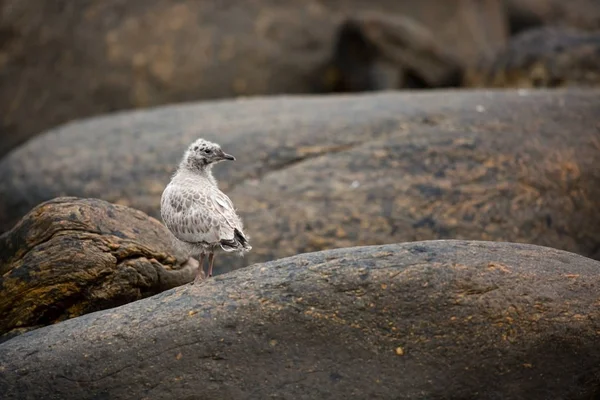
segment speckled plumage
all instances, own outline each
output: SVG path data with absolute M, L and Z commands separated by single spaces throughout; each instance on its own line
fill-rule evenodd
M 200 139 L 191 144 L 184 156 L 178 169 L 163 192 L 161 199 L 161 215 L 165 224 L 174 237 L 176 243 L 191 255 L 200 257 L 200 273 L 205 255 L 209 253 L 209 277 L 212 273 L 212 264 L 214 257 L 214 252 L 219 249 L 228 252 L 238 252 L 242 254 L 252 249 L 243 231 L 243 225 L 229 197 L 220 190 L 211 171 L 213 164 L 226 159 L 234 160 L 233 156 L 225 154 L 217 144 Z

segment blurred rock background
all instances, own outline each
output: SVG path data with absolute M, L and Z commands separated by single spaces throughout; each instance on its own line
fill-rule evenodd
M 197 100 L 273 94 L 349 92 L 392 89 L 418 89 L 448 87 L 516 87 L 597 86 L 599 81 L 600 2 L 593 0 L 410 0 L 346 0 L 291 2 L 268 0 L 181 1 L 177 0 L 52 0 L 5 0 L 0 3 L 0 97 L 0 156 L 38 133 L 71 120 L 122 110 Z

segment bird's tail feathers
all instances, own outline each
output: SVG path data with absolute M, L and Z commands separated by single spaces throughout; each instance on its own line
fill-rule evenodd
M 252 247 L 248 244 L 249 237 L 245 236 L 240 230 L 236 229 L 234 231 L 234 238 L 230 240 L 220 240 L 220 247 L 226 252 L 240 252 L 241 256 L 245 252 L 251 251 Z

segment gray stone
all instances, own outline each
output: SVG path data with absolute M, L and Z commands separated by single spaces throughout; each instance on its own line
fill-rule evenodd
M 99 198 L 130 206 L 159 218 L 160 196 L 190 142 L 199 137 L 218 142 L 238 160 L 214 170 L 222 190 L 230 196 L 242 218 L 254 249 L 245 257 L 220 258 L 216 264 L 216 273 L 250 264 L 311 251 L 360 245 L 452 238 L 533 243 L 553 247 L 600 259 L 600 188 L 598 111 L 600 107 L 600 91 L 591 90 L 554 90 L 508 91 L 447 91 L 323 97 L 284 97 L 183 105 L 97 118 L 66 125 L 36 138 L 0 162 L 0 227 L 7 229 L 39 202 L 62 195 Z
M 437 43 L 461 60 L 472 61 L 481 53 L 491 51 L 505 43 L 507 34 L 504 24 L 504 9 L 500 0 L 423 0 L 417 1 L 375 0 L 347 0 L 302 2 L 270 0 L 183 1 L 179 0 L 104 0 L 100 1 L 42 0 L 5 0 L 0 3 L 0 113 L 0 156 L 32 136 L 58 125 L 75 119 L 121 110 L 204 99 L 229 98 L 234 96 L 316 92 L 321 66 L 333 52 L 336 32 L 349 14 L 378 11 L 413 19 L 430 30 Z
M 464 82 L 465 86 L 474 87 L 502 88 L 515 87 L 521 88 L 552 87 L 578 87 L 587 88 L 600 87 L 600 32 L 590 33 L 570 28 L 546 28 L 531 29 L 512 38 L 504 49 L 498 51 L 496 55 L 467 70 Z
M 574 254 L 538 246 L 487 242 L 435 241 L 336 250 L 302 255 L 255 266 L 210 279 L 199 285 L 180 287 L 128 305 L 79 317 L 18 336 L 0 345 L 0 390 L 3 399 L 193 399 L 340 399 L 357 398 L 406 399 L 526 399 L 531 400 L 594 399 L 600 392 L 599 359 L 600 310 L 597 289 L 600 284 L 600 263 Z
M 533 28 L 543 26 L 556 26 L 577 28 L 592 31 L 600 29 L 600 3 L 596 0 L 571 0 L 567 2 L 560 0 L 503 0 L 511 28 L 511 33 L 518 33 Z

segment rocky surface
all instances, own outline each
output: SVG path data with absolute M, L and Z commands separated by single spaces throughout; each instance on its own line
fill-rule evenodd
M 573 0 L 566 2 L 562 0 L 504 0 L 507 14 L 511 30 L 511 33 L 519 33 L 528 29 L 544 26 L 556 26 L 577 28 L 590 31 L 600 30 L 600 3 L 596 0 Z
M 507 47 L 488 60 L 483 62 L 475 68 L 469 69 L 466 74 L 465 85 L 475 87 L 518 87 L 522 88 L 575 86 L 588 88 L 593 87 L 600 87 L 600 32 L 588 33 L 568 28 L 541 28 L 529 30 L 516 36 L 509 42 Z
M 597 290 L 600 281 L 600 263 L 574 254 L 537 246 L 484 242 L 436 241 L 345 249 L 301 255 L 240 270 L 191 286 L 184 286 L 124 306 L 87 315 L 21 335 L 0 345 L 0 391 L 5 399 L 163 399 L 178 398 L 277 399 L 319 398 L 452 399 L 594 399 L 600 392 L 600 375 L 598 370 L 600 319 Z
M 402 16 L 379 13 L 364 13 L 348 19 L 341 24 L 337 34 L 331 59 L 324 67 L 322 86 L 324 92 L 354 92 L 406 88 L 435 88 L 461 85 L 463 62 L 444 47 L 428 28 L 413 19 Z
M 600 171 L 597 164 L 600 154 L 598 115 L 600 92 L 591 90 L 540 90 L 532 91 L 440 91 L 429 93 L 391 93 L 374 95 L 260 99 L 203 104 L 191 104 L 97 118 L 70 124 L 38 137 L 0 162 L 0 224 L 5 230 L 37 203 L 62 195 L 103 198 L 108 201 L 128 205 L 159 218 L 160 196 L 188 144 L 199 136 L 218 141 L 238 161 L 216 166 L 215 173 L 223 190 L 231 196 L 245 222 L 254 249 L 245 258 L 218 256 L 215 265 L 216 273 L 249 264 L 317 250 L 358 245 L 450 238 L 523 242 L 549 246 L 600 259 Z
M 0 341 L 32 329 L 91 312 L 117 306 L 155 294 L 193 280 L 197 269 L 197 263 L 187 261 L 182 254 L 173 249 L 165 227 L 158 221 L 137 210 L 95 199 L 58 198 L 41 204 L 24 217 L 12 230 L 0 236 Z
M 243 95 L 314 92 L 322 77 L 314 75 L 333 52 L 336 33 L 350 13 L 360 15 L 365 12 L 378 11 L 413 19 L 430 30 L 437 43 L 462 60 L 471 60 L 505 43 L 504 10 L 499 0 L 468 1 L 448 0 L 397 1 L 391 0 L 348 0 L 295 2 L 230 0 L 222 1 L 134 0 L 73 1 L 69 0 L 5 0 L 0 3 L 0 109 L 2 116 L 0 127 L 0 156 L 16 145 L 35 134 L 70 120 L 114 111 L 190 100 L 222 98 Z

